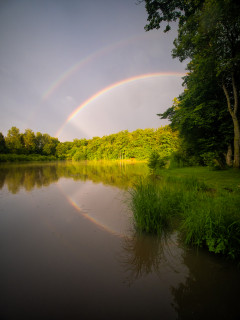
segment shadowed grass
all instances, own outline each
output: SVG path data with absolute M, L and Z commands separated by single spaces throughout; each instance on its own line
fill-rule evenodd
M 141 180 L 130 190 L 131 198 L 130 206 L 134 216 L 135 225 L 136 229 L 142 232 L 160 234 L 167 232 L 172 225 L 174 221 L 178 220 L 179 228 L 186 244 L 190 244 L 198 246 L 206 246 L 210 252 L 219 253 L 223 254 L 235 259 L 240 259 L 240 195 L 239 191 L 234 192 L 222 189 L 219 191 L 208 186 L 204 181 L 200 181 L 195 177 L 180 177 L 168 176 L 166 177 L 158 177 L 158 179 L 149 179 Z
M 185 242 L 187 244 L 192 244 L 198 246 L 206 246 L 210 252 L 219 253 L 229 256 L 234 259 L 240 259 L 240 216 L 239 212 L 240 204 L 240 197 L 228 193 L 215 197 L 211 197 L 204 195 L 199 196 L 196 206 L 190 207 L 182 212 L 182 217 L 181 230 L 184 236 Z

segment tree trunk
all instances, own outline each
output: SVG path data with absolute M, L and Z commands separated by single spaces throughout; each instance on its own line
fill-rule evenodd
M 228 146 L 227 155 L 226 153 L 225 158 L 227 166 L 231 167 L 233 163 L 232 158 L 232 147 L 230 143 Z
M 240 168 L 240 130 L 239 121 L 237 117 L 238 103 L 238 97 L 237 88 L 235 83 L 234 74 L 232 74 L 232 84 L 234 103 L 232 108 L 231 103 L 231 102 L 228 91 L 224 83 L 223 83 L 222 87 L 226 97 L 228 110 L 231 116 L 233 121 L 234 131 L 234 157 L 233 166 L 236 168 Z
M 233 119 L 234 129 L 234 160 L 233 165 L 235 168 L 239 168 L 240 166 L 240 135 L 239 122 L 237 118 L 238 117 L 234 117 Z

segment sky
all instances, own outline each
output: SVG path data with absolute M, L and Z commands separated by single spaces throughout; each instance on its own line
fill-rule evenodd
M 136 0 L 9 0 L 0 2 L 0 90 L 1 104 L 0 131 L 6 136 L 9 129 L 14 125 L 23 133 L 28 128 L 36 132 L 47 133 L 63 142 L 85 138 L 100 137 L 124 130 L 133 131 L 137 129 L 157 128 L 169 123 L 156 115 L 163 112 L 172 105 L 172 100 L 184 90 L 182 86 L 186 65 L 171 57 L 171 52 L 176 34 L 176 25 L 172 25 L 172 30 L 166 34 L 163 29 L 146 32 L 144 28 L 147 22 L 147 13 L 143 3 L 138 4 Z

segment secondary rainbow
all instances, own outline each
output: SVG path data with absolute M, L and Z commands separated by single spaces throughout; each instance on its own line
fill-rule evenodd
M 57 78 L 43 94 L 42 96 L 42 100 L 47 100 L 61 85 L 75 73 L 96 59 L 109 53 L 112 51 L 125 46 L 129 44 L 133 43 L 144 38 L 146 34 L 140 34 L 129 38 L 115 42 L 106 46 L 92 53 L 85 57 L 69 68 Z
M 138 81 L 150 78 L 171 77 L 182 77 L 186 74 L 185 73 L 177 72 L 158 72 L 160 73 L 155 73 L 143 74 L 128 78 L 117 82 L 110 85 L 99 91 L 92 96 L 81 104 L 69 115 L 67 119 L 57 132 L 55 136 L 58 137 L 67 123 L 71 121 L 79 112 L 82 109 L 94 101 L 101 96 L 110 91 L 118 87 L 128 84 L 132 82 Z

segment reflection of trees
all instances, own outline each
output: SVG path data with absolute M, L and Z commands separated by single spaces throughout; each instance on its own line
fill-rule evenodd
M 127 237 L 123 239 L 122 247 L 124 251 L 123 255 L 121 258 L 121 262 L 123 265 L 125 272 L 128 276 L 126 281 L 130 284 L 139 279 L 148 275 L 152 273 L 159 273 L 161 266 L 166 265 L 171 266 L 169 267 L 175 269 L 174 255 L 179 256 L 178 248 L 174 244 L 173 240 L 172 235 L 157 236 L 153 236 L 145 234 L 140 234 L 136 233 L 133 237 Z
M 5 173 L 0 170 L 0 189 L 2 189 L 5 183 L 5 175 L 6 177 Z
M 0 187 L 1 189 L 5 183 L 7 185 L 10 192 L 17 193 L 22 187 L 26 190 L 29 191 L 36 187 L 48 186 L 50 184 L 57 181 L 62 177 L 85 181 L 90 180 L 96 183 L 101 183 L 118 187 L 124 189 L 128 188 L 137 178 L 145 172 L 147 172 L 147 167 L 143 164 L 124 164 L 113 162 L 88 162 L 87 165 L 84 163 L 60 162 L 55 163 L 50 163 L 18 164 L 0 165 Z
M 5 184 L 7 185 L 9 191 L 15 194 L 19 192 L 22 187 L 27 191 L 31 190 L 35 187 L 40 187 L 48 185 L 58 180 L 57 169 L 56 171 L 56 166 L 50 165 L 39 165 L 41 164 L 35 165 L 25 165 L 19 164 L 21 165 L 4 165 L 0 167 L 0 182 L 2 186 Z
M 206 251 L 202 250 L 187 249 L 183 250 L 177 243 L 177 236 L 173 234 L 163 239 L 142 234 L 136 234 L 132 237 L 124 238 L 122 247 L 124 251 L 119 258 L 126 274 L 126 281 L 128 285 L 131 285 L 137 280 L 147 276 L 153 273 L 161 275 L 167 275 L 173 298 L 173 306 L 178 316 L 177 319 L 192 319 L 196 320 L 209 319 L 239 319 L 240 311 L 239 294 L 240 272 L 239 267 L 221 258 L 210 254 Z
M 239 319 L 240 312 L 239 295 L 240 272 L 236 265 L 229 264 L 218 257 L 212 256 L 207 252 L 200 250 L 197 252 L 193 250 L 187 250 L 184 256 L 184 264 L 189 268 L 190 274 L 185 283 L 181 283 L 177 288 L 172 288 L 172 293 L 174 297 L 174 307 L 178 314 L 178 319 Z
M 123 189 L 127 188 L 141 175 L 148 172 L 147 165 L 139 163 L 135 164 L 127 164 L 124 162 L 98 161 L 92 161 L 88 162 L 87 161 L 87 165 L 83 165 L 79 162 L 75 162 L 71 163 L 64 167 L 57 167 L 60 172 L 65 175 L 66 173 L 75 180 L 84 180 L 82 181 L 90 180 L 96 183 L 102 183 L 108 185 L 116 186 Z
M 130 274 L 130 279 L 135 280 L 154 271 L 158 270 L 158 268 L 163 251 L 162 245 L 161 243 L 161 239 L 157 237 L 154 240 L 152 236 L 136 234 L 131 238 L 125 238 L 123 242 L 124 254 L 123 263 L 125 267 L 125 271 Z

